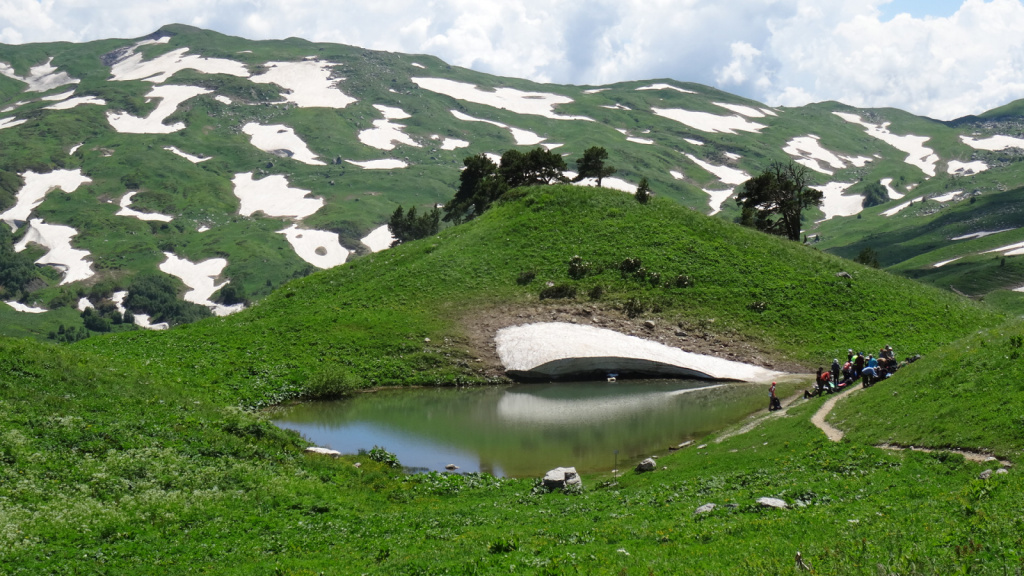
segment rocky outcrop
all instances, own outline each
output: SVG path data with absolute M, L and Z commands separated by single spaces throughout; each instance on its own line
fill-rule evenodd
M 550 470 L 546 473 L 542 481 L 544 486 L 551 490 L 564 489 L 577 486 L 582 487 L 582 481 L 574 467 L 561 467 Z
M 783 500 L 775 498 L 765 497 L 757 499 L 757 503 L 763 507 L 768 507 L 780 509 L 788 509 L 789 505 Z
M 638 472 L 645 472 L 654 471 L 656 468 L 656 461 L 652 458 L 647 458 L 642 461 L 636 466 L 635 471 Z
M 314 446 L 305 448 L 305 452 L 311 454 L 316 454 L 330 456 L 336 458 L 342 454 L 340 452 L 332 449 Z

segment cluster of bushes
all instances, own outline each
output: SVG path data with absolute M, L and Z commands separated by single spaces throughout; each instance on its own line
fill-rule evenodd
M 64 343 L 71 343 L 90 337 L 89 330 L 84 327 L 77 327 L 73 326 L 68 328 L 61 324 L 57 331 L 50 331 L 48 335 L 48 339 Z
M 154 323 L 165 322 L 171 325 L 193 322 L 212 315 L 209 309 L 203 306 L 178 299 L 178 289 L 175 283 L 169 276 L 153 274 L 135 276 L 128 288 L 128 294 L 124 304 L 125 308 L 136 313 L 148 314 Z

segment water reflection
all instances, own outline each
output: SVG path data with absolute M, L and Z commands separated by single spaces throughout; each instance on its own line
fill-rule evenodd
M 297 430 L 316 444 L 349 453 L 379 445 L 395 453 L 405 466 L 438 470 L 451 463 L 460 467 L 460 471 L 482 471 L 498 475 L 521 476 L 537 475 L 556 466 L 575 466 L 582 471 L 608 470 L 613 466 L 616 450 L 621 467 L 633 465 L 637 459 L 725 426 L 764 406 L 766 395 L 765 386 L 745 384 L 714 384 L 703 381 L 672 380 L 607 383 L 601 382 L 541 384 L 465 389 L 384 390 L 343 401 L 308 403 L 286 409 L 275 421 L 279 426 Z

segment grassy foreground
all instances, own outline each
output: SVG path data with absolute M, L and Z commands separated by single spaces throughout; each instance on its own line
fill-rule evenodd
M 797 550 L 817 574 L 1004 574 L 1021 570 L 1022 483 L 1017 472 L 978 481 L 981 466 L 946 453 L 888 452 L 854 441 L 831 443 L 808 422 L 820 399 L 792 407 L 788 417 L 771 419 L 747 433 L 661 458 L 657 472 L 586 478 L 580 494 L 543 493 L 532 480 L 433 474 L 409 476 L 362 457 L 327 458 L 302 455 L 300 440 L 254 416 L 221 406 L 202 391 L 150 380 L 126 369 L 98 367 L 97 358 L 35 343 L 0 340 L 4 372 L 0 410 L 0 572 L 7 574 L 444 574 L 678 574 L 794 574 Z M 763 509 L 754 502 L 764 496 L 783 498 L 791 509 Z M 695 515 L 693 510 L 707 502 L 718 505 L 709 515 Z M 892 413 L 884 404 L 874 417 L 884 421 Z M 879 384 L 874 390 L 885 392 L 899 380 Z M 859 405 L 864 393 L 846 402 Z

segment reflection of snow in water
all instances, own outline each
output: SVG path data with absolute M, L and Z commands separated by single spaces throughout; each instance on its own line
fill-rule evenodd
M 591 424 L 595 422 L 632 416 L 642 414 L 645 410 L 669 408 L 672 406 L 666 403 L 673 397 L 700 390 L 704 391 L 724 386 L 723 383 L 709 386 L 664 392 L 655 392 L 631 395 L 619 395 L 593 398 L 561 399 L 545 398 L 526 393 L 507 392 L 499 401 L 497 407 L 497 414 L 500 419 L 511 422 L 523 423 L 568 425 L 575 424 Z

